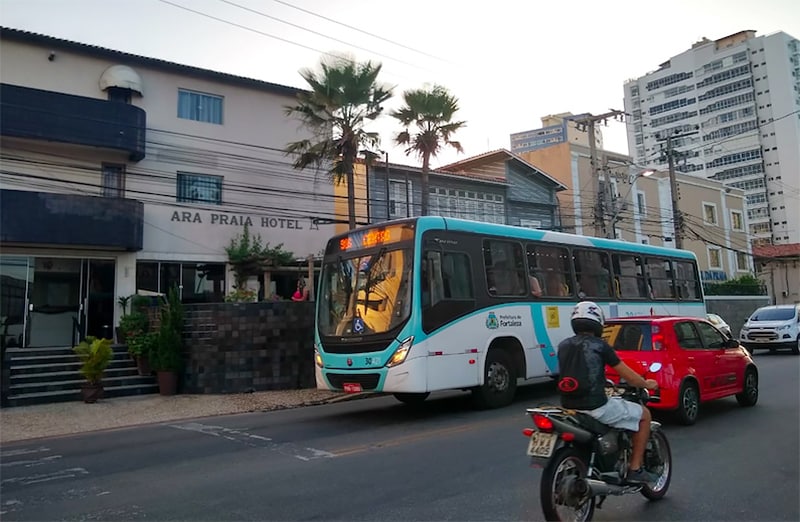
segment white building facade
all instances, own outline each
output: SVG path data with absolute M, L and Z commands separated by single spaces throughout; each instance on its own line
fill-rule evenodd
M 665 170 L 668 161 L 666 152 L 667 136 L 675 136 L 671 139 L 677 172 L 720 181 L 727 186 L 745 191 L 749 238 L 753 245 L 799 243 L 800 239 L 800 41 L 783 32 L 757 37 L 754 31 L 744 31 L 713 41 L 705 39 L 660 65 L 658 70 L 624 84 L 625 110 L 629 116 L 627 124 L 629 151 L 636 164 Z
M 221 301 L 234 283 L 225 249 L 246 225 L 272 247 L 281 244 L 299 260 L 318 255 L 333 232 L 334 207 L 333 187 L 324 172 L 295 171 L 283 150 L 288 142 L 311 137 L 298 122 L 288 120 L 283 110 L 295 102 L 298 89 L 11 29 L 1 30 L 0 60 L 3 64 L 0 184 L 2 213 L 0 266 L 4 344 L 11 346 L 70 346 L 82 335 L 110 336 L 123 311 L 117 299 L 143 290 L 162 293 L 177 285 L 185 302 Z

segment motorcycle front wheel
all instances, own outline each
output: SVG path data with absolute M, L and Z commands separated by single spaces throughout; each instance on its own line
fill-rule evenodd
M 584 454 L 572 447 L 564 447 L 557 451 L 548 463 L 543 472 L 540 484 L 540 498 L 545 520 L 557 522 L 565 521 L 586 522 L 592 519 L 595 505 L 595 498 L 580 492 L 579 482 L 587 477 L 588 468 Z
M 650 472 L 659 476 L 658 480 L 652 484 L 645 484 L 641 491 L 642 495 L 650 500 L 659 500 L 665 496 L 670 484 L 672 472 L 672 467 L 671 450 L 665 434 L 659 430 L 651 432 L 645 453 L 645 468 Z

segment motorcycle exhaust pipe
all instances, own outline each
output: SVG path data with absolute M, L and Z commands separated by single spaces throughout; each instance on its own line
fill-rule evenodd
M 617 496 L 625 494 L 627 489 L 626 487 L 609 484 L 599 480 L 593 479 L 583 479 L 588 489 L 589 496 L 600 496 L 617 495 Z

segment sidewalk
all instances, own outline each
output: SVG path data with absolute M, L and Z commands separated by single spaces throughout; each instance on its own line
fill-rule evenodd
M 163 396 L 156 394 L 104 399 L 92 405 L 79 401 L 7 408 L 0 409 L 0 443 L 79 433 L 145 424 L 167 422 L 175 420 L 227 414 L 274 410 L 328 403 L 355 397 L 337 392 L 309 389 L 258 392 L 242 394 L 210 395 L 187 395 Z

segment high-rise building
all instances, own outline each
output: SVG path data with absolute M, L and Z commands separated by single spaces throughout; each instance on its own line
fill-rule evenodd
M 749 29 L 713 41 L 704 38 L 685 51 L 662 63 L 658 69 L 624 84 L 625 109 L 629 116 L 627 125 L 629 152 L 637 165 L 663 169 L 667 166 L 670 149 L 678 172 L 720 181 L 727 186 L 745 190 L 750 241 L 755 245 L 800 243 L 800 41 L 782 31 L 759 37 Z

